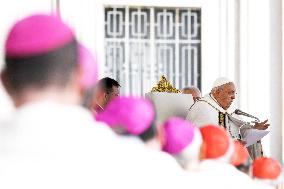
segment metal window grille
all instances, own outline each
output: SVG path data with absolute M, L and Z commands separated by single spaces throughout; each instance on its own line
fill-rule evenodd
M 135 95 L 142 96 L 154 86 L 162 75 L 165 75 L 168 80 L 178 89 L 191 85 L 201 88 L 201 10 L 194 8 L 171 8 L 149 7 L 119 7 L 107 6 L 105 10 L 105 75 L 116 79 L 122 85 L 121 93 L 126 95 L 130 94 Z

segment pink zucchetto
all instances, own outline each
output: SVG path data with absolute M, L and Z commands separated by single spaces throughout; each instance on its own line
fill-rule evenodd
M 83 87 L 87 89 L 91 87 L 97 82 L 98 76 L 98 68 L 96 56 L 89 51 L 86 47 L 81 44 L 79 44 L 79 63 L 82 71 L 81 84 Z
M 171 154 L 175 155 L 180 153 L 185 149 L 192 144 L 195 139 L 199 138 L 201 137 L 197 137 L 197 128 L 193 128 L 195 127 L 189 122 L 180 118 L 175 117 L 168 119 L 163 125 L 163 132 L 164 142 L 162 148 L 162 150 Z
M 9 32 L 5 45 L 5 54 L 7 57 L 16 58 L 28 57 L 30 56 L 43 54 L 56 49 L 62 47 L 70 42 L 75 39 L 73 31 L 65 24 L 58 18 L 50 15 L 39 14 L 27 17 L 19 21 L 13 26 Z
M 140 135 L 150 127 L 154 120 L 155 114 L 154 109 L 152 104 L 149 100 L 137 97 L 117 97 L 109 103 L 104 111 L 99 113 L 96 117 L 97 121 L 101 121 L 106 123 L 110 126 L 114 128 L 119 127 L 123 128 L 127 133 L 134 135 Z

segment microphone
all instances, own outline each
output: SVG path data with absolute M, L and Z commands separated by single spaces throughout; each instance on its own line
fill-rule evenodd
M 240 115 L 241 115 L 255 119 L 259 122 L 260 120 L 256 117 L 247 113 L 244 112 L 238 109 L 237 108 L 234 112 L 235 114 Z

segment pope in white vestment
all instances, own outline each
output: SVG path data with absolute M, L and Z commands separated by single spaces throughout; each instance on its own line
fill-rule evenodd
M 235 125 L 229 120 L 228 115 L 229 113 L 218 104 L 216 100 L 211 94 L 207 94 L 200 100 L 195 103 L 190 109 L 186 119 L 191 121 L 195 126 L 200 127 L 207 124 L 219 125 L 225 128 L 229 133 L 231 137 L 236 139 L 240 139 L 240 137 L 239 128 Z
M 195 126 L 200 127 L 204 125 L 209 124 L 218 125 L 224 127 L 232 138 L 239 140 L 243 140 L 243 137 L 250 128 L 248 126 L 240 127 L 241 125 L 236 124 L 232 118 L 240 119 L 234 112 L 230 112 L 229 108 L 234 100 L 235 98 L 235 90 L 236 92 L 235 86 L 233 82 L 226 78 L 220 78 L 215 81 L 210 93 L 206 95 L 190 107 L 188 114 L 186 119 L 192 122 Z M 259 144 L 251 145 L 248 149 L 250 153 L 250 156 L 254 159 L 259 156 L 262 156 L 262 150 L 260 144 L 258 148 L 254 146 Z M 265 122 L 257 123 L 258 127 L 262 127 L 265 129 L 270 125 Z

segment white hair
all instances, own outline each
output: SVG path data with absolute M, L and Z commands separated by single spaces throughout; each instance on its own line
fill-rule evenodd
M 186 87 L 181 90 L 183 91 L 188 90 L 192 90 L 198 93 L 198 95 L 199 93 L 201 97 L 201 93 L 199 89 L 200 88 L 198 88 L 194 86 L 188 86 L 190 87 Z

